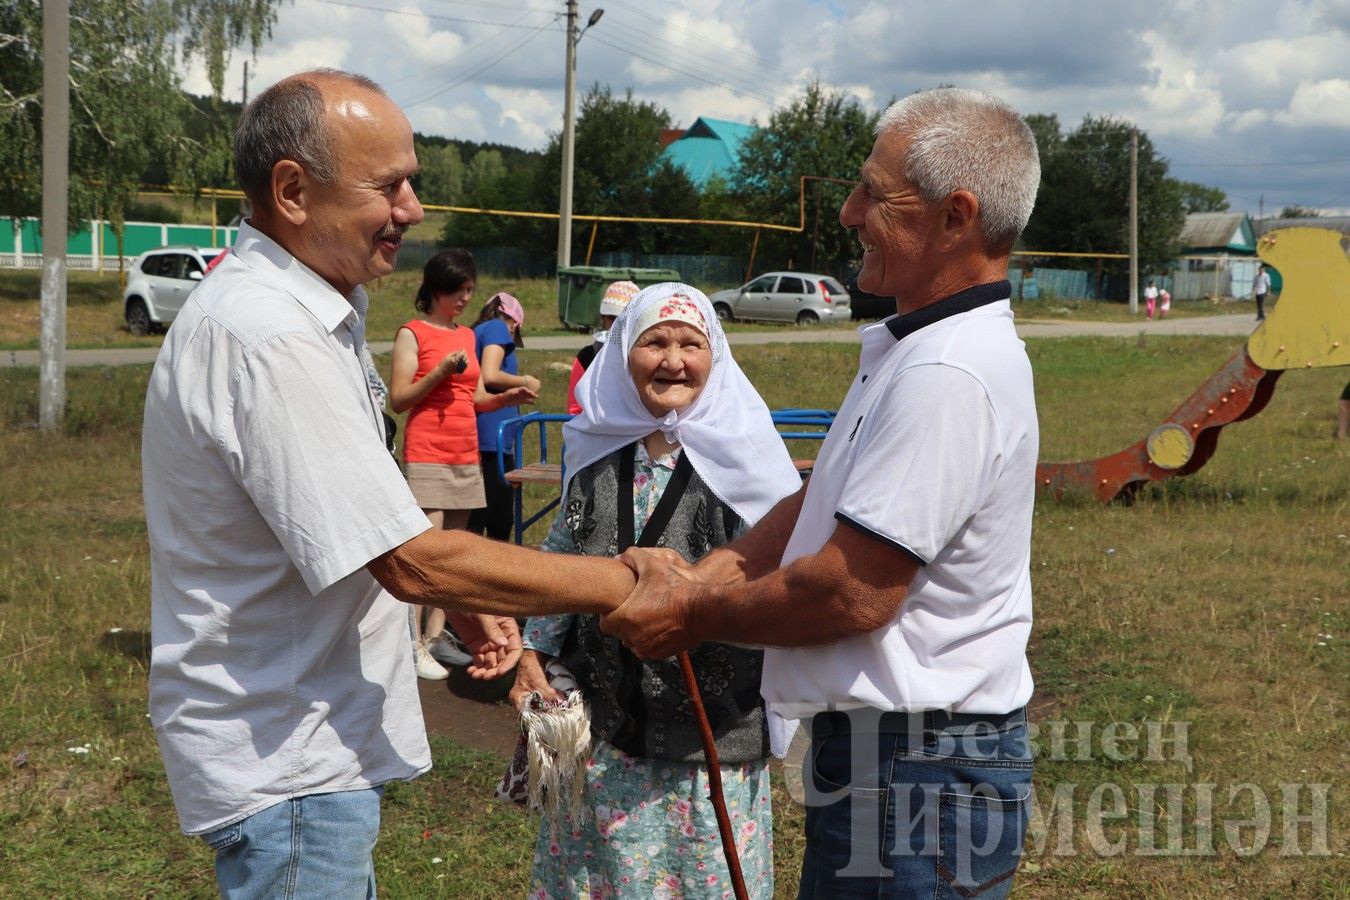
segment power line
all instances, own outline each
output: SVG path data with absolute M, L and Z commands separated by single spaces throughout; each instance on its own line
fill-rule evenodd
M 672 65 L 669 61 L 652 58 L 639 53 L 630 47 L 626 47 L 605 40 L 597 35 L 595 40 L 610 47 L 621 51 L 626 54 L 712 86 L 725 88 L 754 97 L 770 104 L 774 103 L 774 98 L 751 89 L 713 80 L 691 71 Z
M 330 5 L 395 15 L 399 15 L 461 23 L 499 26 L 505 28 L 530 28 L 527 25 L 444 15 L 435 13 L 402 9 L 398 9 L 355 3 L 348 0 L 318 0 L 318 2 Z
M 705 33 L 678 25 L 624 0 L 611 0 L 613 2 L 662 25 L 695 38 L 703 44 L 714 44 L 735 53 L 745 53 L 745 48 L 733 45 Z M 752 46 L 751 51 L 755 56 L 757 62 L 769 68 L 776 69 L 782 76 L 795 77 L 797 73 L 779 64 L 765 60 Z M 724 60 L 717 59 L 716 64 L 725 66 L 729 64 Z M 681 48 L 684 53 L 696 48 Z
M 753 61 L 762 63 L 761 67 L 747 66 L 737 60 L 748 55 L 744 49 L 736 49 L 732 56 L 706 52 L 700 42 L 707 43 L 704 38 L 698 40 L 681 42 L 673 55 L 700 72 L 713 72 L 727 81 L 726 86 L 735 87 L 743 85 L 745 91 L 771 94 L 780 85 L 794 80 L 801 74 L 757 59 Z M 635 20 L 626 20 L 624 10 L 620 10 L 615 24 L 628 31 L 646 36 L 653 29 L 644 22 L 640 24 Z M 662 19 L 651 17 L 658 25 L 688 34 L 692 33 Z M 625 52 L 632 54 L 632 50 L 625 47 Z
M 553 6 L 524 6 L 515 0 L 439 0 L 442 4 L 454 7 L 467 5 L 514 11 L 527 11 L 556 12 Z
M 457 73 L 476 63 L 475 57 L 486 56 L 495 41 L 507 33 L 509 28 L 528 27 L 521 24 L 528 17 L 528 13 L 519 17 L 512 23 L 503 23 L 502 27 L 478 40 L 471 46 L 467 52 L 456 60 L 457 65 L 439 73 L 441 77 L 457 77 Z M 413 78 L 430 76 L 440 69 L 439 65 L 393 79 L 385 83 L 385 87 L 401 83 Z M 557 20 L 556 14 L 549 24 Z M 549 26 L 537 26 L 543 28 Z
M 518 51 L 544 31 L 551 30 L 551 26 L 540 26 L 535 29 L 504 49 L 501 53 L 455 80 L 436 88 L 414 100 L 399 104 L 405 110 L 433 99 L 456 87 L 461 85 L 500 62 L 508 56 Z

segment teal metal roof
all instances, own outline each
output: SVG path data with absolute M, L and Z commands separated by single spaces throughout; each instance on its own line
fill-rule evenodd
M 728 180 L 737 168 L 739 148 L 744 139 L 757 130 L 755 126 L 700 116 L 682 137 L 669 144 L 662 152 L 661 157 L 684 170 L 697 187 L 701 188 L 715 175 Z
M 1244 212 L 1215 212 L 1211 213 L 1192 213 L 1187 215 L 1180 239 L 1182 245 L 1188 252 L 1229 251 L 1254 255 L 1256 248 L 1256 236 L 1251 220 Z

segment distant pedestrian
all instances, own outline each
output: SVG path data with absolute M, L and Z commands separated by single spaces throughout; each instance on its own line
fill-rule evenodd
M 524 346 L 523 327 L 525 313 L 518 299 L 506 292 L 498 292 L 485 304 L 473 326 L 476 352 L 484 385 L 493 393 L 522 386 L 537 394 L 541 385 L 534 376 L 520 374 L 516 349 Z M 513 406 L 477 414 L 478 447 L 486 505 L 470 514 L 469 530 L 496 540 L 507 540 L 511 536 L 514 512 L 513 491 L 498 478 L 497 461 L 499 450 L 508 451 L 511 447 L 499 448 L 499 425 L 520 415 L 519 408 Z M 506 451 L 503 461 L 505 472 L 515 468 L 514 456 Z
M 511 385 L 494 394 L 487 390 L 478 360 L 475 331 L 456 322 L 467 306 L 476 287 L 477 268 L 469 251 L 457 248 L 440 251 L 428 261 L 413 305 L 425 318 L 408 321 L 396 331 L 393 351 L 390 403 L 395 413 L 409 412 L 404 427 L 404 462 L 409 488 L 435 529 L 467 529 L 471 512 L 487 505 L 480 461 L 476 415 L 532 402 L 536 391 L 524 383 Z M 419 678 L 444 681 L 449 676 L 440 659 L 466 665 L 468 660 L 446 628 L 446 610 L 435 605 L 413 610 L 413 654 Z
M 1165 289 L 1159 289 L 1159 318 L 1166 318 L 1170 311 L 1171 303 L 1171 294 Z
M 1265 265 L 1260 264 L 1253 282 L 1253 295 L 1256 306 L 1256 321 L 1262 321 L 1265 317 L 1265 302 L 1271 287 L 1271 280 Z
M 576 389 L 578 383 L 607 339 L 608 330 L 625 307 L 639 293 L 639 287 L 631 281 L 617 281 L 610 284 L 602 298 L 600 306 L 601 329 L 594 334 L 593 343 L 579 351 L 573 362 L 569 380 L 567 395 L 567 413 L 575 415 L 581 412 L 581 406 L 576 397 Z
M 1159 294 L 1158 290 L 1152 279 L 1149 279 L 1146 286 L 1144 293 L 1146 304 L 1146 318 L 1152 321 L 1155 311 L 1155 307 Z

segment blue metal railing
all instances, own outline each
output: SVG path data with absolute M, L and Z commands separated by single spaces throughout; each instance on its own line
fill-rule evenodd
M 515 543 L 520 544 L 527 529 L 554 510 L 561 502 L 561 495 L 553 498 L 541 508 L 527 516 L 524 511 L 524 484 L 511 485 L 506 478 L 506 448 L 510 447 L 510 455 L 517 468 L 525 466 L 524 454 L 525 438 L 530 428 L 538 428 L 539 457 L 534 464 L 549 464 L 548 425 L 566 423 L 573 417 L 569 414 L 532 412 L 525 415 L 511 418 L 499 423 L 497 430 L 497 443 L 496 476 L 501 484 L 513 488 L 513 518 Z M 771 411 L 773 421 L 784 440 L 823 440 L 834 419 L 834 410 L 788 408 Z M 556 463 L 562 464 L 561 448 Z

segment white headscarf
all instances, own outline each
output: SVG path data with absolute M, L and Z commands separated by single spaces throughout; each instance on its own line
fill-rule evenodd
M 697 289 L 679 282 L 665 282 L 645 288 L 624 308 L 609 331 L 609 338 L 577 385 L 575 394 L 583 410 L 564 426 L 566 491 L 572 475 L 615 451 L 660 429 L 669 440 L 679 443 L 694 468 L 713 493 L 750 526 L 760 519 L 781 499 L 799 489 L 802 482 L 772 421 L 768 408 L 732 357 L 724 333 L 708 298 Z M 628 367 L 628 355 L 642 331 L 664 318 L 653 320 L 652 308 L 677 295 L 693 302 L 703 314 L 713 361 L 702 392 L 688 408 L 656 419 L 642 404 Z

